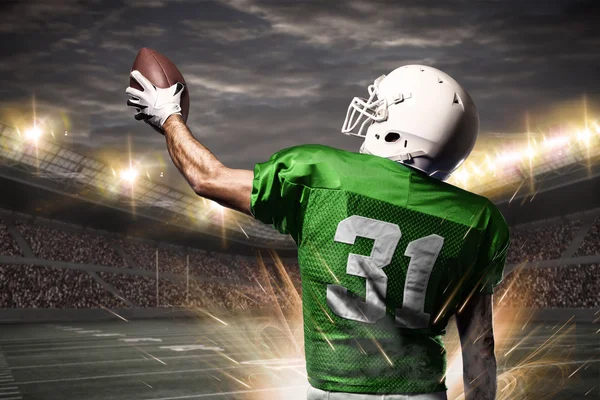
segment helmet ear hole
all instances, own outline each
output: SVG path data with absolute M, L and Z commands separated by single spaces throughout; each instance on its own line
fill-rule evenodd
M 399 134 L 396 132 L 388 132 L 385 137 L 384 140 L 389 143 L 393 143 L 398 141 L 400 138 L 400 134 Z

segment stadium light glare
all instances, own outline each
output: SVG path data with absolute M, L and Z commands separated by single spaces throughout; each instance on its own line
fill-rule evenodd
M 459 169 L 454 175 L 456 178 L 458 180 L 464 184 L 468 180 L 469 176 L 469 174 L 465 167 Z
M 497 161 L 501 163 L 506 164 L 512 163 L 520 160 L 522 156 L 520 152 L 519 152 L 513 151 L 515 152 L 508 152 L 498 155 L 497 160 Z
M 120 178 L 130 183 L 134 183 L 138 175 L 138 173 L 135 169 L 131 168 L 127 169 L 120 172 Z
M 26 139 L 37 141 L 40 137 L 42 134 L 42 130 L 36 126 L 35 126 L 28 129 L 24 132 Z
M 582 142 L 587 146 L 589 146 L 592 135 L 592 133 L 589 128 L 584 128 L 586 129 L 580 130 L 577 134 L 577 139 L 581 142 Z
M 555 147 L 567 145 L 571 139 L 567 136 L 556 136 L 558 137 L 553 137 L 545 140 L 544 143 L 544 147 L 553 148 Z
M 489 155 L 485 154 L 487 155 L 485 156 L 487 169 L 490 171 L 494 171 L 495 169 L 495 165 L 489 156 Z
M 530 146 L 526 149 L 525 154 L 530 160 L 533 159 L 536 153 L 534 149 Z
M 477 165 L 473 164 L 472 166 L 473 174 L 478 176 L 482 176 L 484 173 L 480 165 Z

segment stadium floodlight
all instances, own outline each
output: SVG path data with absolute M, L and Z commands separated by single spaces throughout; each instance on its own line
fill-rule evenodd
M 39 127 L 35 126 L 33 126 L 25 131 L 24 134 L 26 138 L 33 141 L 37 141 L 40 137 L 42 135 L 42 131 Z
M 587 146 L 589 147 L 591 138 L 592 138 L 592 133 L 589 128 L 584 128 L 586 129 L 580 130 L 577 134 L 577 139 L 581 142 L 582 142 Z
M 555 147 L 560 147 L 568 145 L 570 141 L 570 137 L 568 136 L 555 136 L 557 137 L 553 137 L 545 139 L 543 143 L 544 147 L 552 148 Z
M 463 167 L 458 170 L 454 173 L 454 175 L 458 181 L 464 184 L 468 181 L 469 177 L 469 174 L 464 165 Z
M 529 147 L 525 150 L 525 154 L 530 160 L 533 159 L 536 153 L 534 149 L 530 146 L 527 146 Z
M 120 174 L 121 179 L 128 182 L 128 183 L 133 184 L 138 176 L 138 172 L 133 168 L 129 168 L 121 171 Z
M 516 162 L 520 161 L 522 157 L 522 153 L 515 151 L 511 152 L 506 152 L 497 156 L 497 162 L 501 163 L 502 164 L 513 164 Z

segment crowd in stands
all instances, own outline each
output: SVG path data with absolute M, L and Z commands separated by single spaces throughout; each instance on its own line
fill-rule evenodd
M 511 231 L 511 245 L 508 252 L 507 258 L 507 262 L 511 264 L 529 261 L 534 261 L 554 259 L 560 258 L 561 255 L 571 242 L 582 225 L 581 221 L 575 221 L 562 224 L 553 224 L 531 229 Z
M 117 253 L 111 245 L 111 241 L 105 237 L 94 234 L 83 232 L 74 232 L 64 229 L 59 229 L 43 225 L 39 225 L 21 221 L 15 221 L 14 224 L 20 233 L 26 240 L 34 255 L 47 260 L 72 262 L 85 264 L 106 265 L 118 267 L 125 267 L 125 262 Z
M 78 270 L 25 265 L 0 265 L 0 308 L 121 308 L 126 306 L 124 302 L 108 292 L 86 272 Z
M 17 244 L 8 229 L 6 225 L 4 225 L 0 220 L 0 255 L 17 256 L 21 256 L 23 255 Z
M 242 309 L 272 307 L 276 304 L 283 308 L 294 305 L 301 294 L 300 275 L 297 262 L 288 260 L 282 262 L 267 251 L 263 251 L 260 258 L 246 258 L 196 249 L 187 249 L 85 230 L 69 229 L 19 220 L 11 222 L 0 222 L 0 255 L 20 257 L 30 253 L 41 259 L 113 267 L 115 272 L 97 272 L 103 286 L 89 273 L 81 270 L 25 265 L 0 265 L 0 307 L 32 308 L 145 307 L 196 307 L 212 309 Z M 533 268 L 520 270 L 507 276 L 497 290 L 497 301 L 501 299 L 504 306 L 549 307 L 600 307 L 600 267 L 595 264 L 558 268 Z M 508 264 L 559 258 L 580 230 L 582 223 L 577 221 L 526 229 L 516 229 L 511 232 L 511 245 L 508 255 Z M 600 247 L 600 218 L 597 218 L 575 256 L 598 254 Z M 156 268 L 159 273 L 157 300 Z M 29 249 L 16 244 L 26 242 Z M 22 240 L 16 240 L 15 235 L 20 235 Z
M 533 268 L 518 270 L 506 277 L 504 282 L 498 287 L 496 299 L 500 306 L 517 307 L 548 308 L 600 308 L 600 265 L 596 264 L 565 267 L 559 267 Z
M 600 253 L 600 217 L 595 219 L 594 223 L 585 237 L 584 241 L 579 248 L 576 254 L 578 256 L 582 256 L 595 255 Z

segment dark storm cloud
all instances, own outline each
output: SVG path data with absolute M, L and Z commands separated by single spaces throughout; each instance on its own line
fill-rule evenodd
M 366 95 L 366 86 L 378 76 L 406 63 L 423 63 L 443 69 L 467 87 L 481 110 L 482 132 L 523 130 L 523 114 L 529 109 L 542 109 L 565 99 L 576 98 L 586 92 L 593 98 L 599 91 L 596 75 L 600 41 L 600 11 L 594 1 L 469 1 L 372 2 L 224 0 L 220 2 L 174 0 L 152 1 L 36 1 L 2 3 L 0 10 L 0 63 L 2 106 L 27 103 L 34 91 L 41 109 L 50 115 L 61 110 L 69 113 L 77 140 L 98 148 L 125 148 L 129 134 L 136 153 L 159 152 L 164 155 L 164 139 L 134 120 L 124 105 L 127 73 L 139 47 L 153 47 L 174 60 L 183 71 L 191 92 L 192 110 L 189 122 L 196 135 L 230 166 L 248 168 L 279 149 L 300 143 L 321 143 L 356 150 L 360 141 L 345 137 L 338 132 L 351 97 Z

